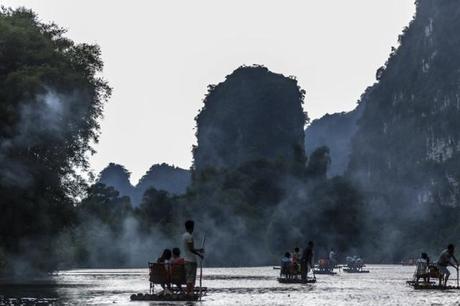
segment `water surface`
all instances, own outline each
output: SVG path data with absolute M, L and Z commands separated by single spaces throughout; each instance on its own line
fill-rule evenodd
M 271 267 L 243 268 L 204 268 L 203 285 L 208 287 L 208 294 L 201 302 L 191 303 L 187 305 L 333 305 L 460 305 L 460 291 L 416 291 L 404 283 L 412 276 L 414 268 L 392 265 L 369 265 L 370 274 L 349 274 L 342 272 L 334 276 L 318 275 L 316 284 L 279 284 L 276 279 L 279 272 Z M 140 292 L 145 293 L 149 291 L 148 274 L 147 269 L 93 269 L 62 271 L 53 275 L 51 279 L 0 285 L 0 295 L 11 296 L 56 298 L 59 304 L 78 305 L 102 305 L 106 304 L 131 305 L 185 305 L 185 303 L 132 302 L 128 301 L 131 294 Z M 451 271 L 454 278 L 450 285 L 455 285 L 456 271 Z

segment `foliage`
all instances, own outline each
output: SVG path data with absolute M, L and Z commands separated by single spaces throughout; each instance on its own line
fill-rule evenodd
M 144 194 L 143 199 L 139 207 L 136 211 L 136 215 L 138 216 L 140 223 L 140 229 L 145 232 L 149 232 L 151 228 L 155 226 L 159 226 L 163 231 L 168 232 L 168 226 L 174 219 L 175 213 L 174 211 L 175 207 L 173 199 L 169 195 L 166 191 L 160 190 L 159 191 L 151 187 Z
M 110 96 L 110 89 L 105 81 L 96 75 L 102 68 L 99 46 L 76 43 L 63 36 L 65 31 L 54 24 L 42 24 L 33 12 L 22 8 L 15 10 L 2 8 L 0 12 L 0 105 L 0 199 L 0 212 L 0 239 L 3 250 L 11 259 L 16 254 L 28 254 L 28 261 L 32 267 L 47 270 L 55 264 L 52 259 L 55 254 L 51 237 L 75 223 L 74 198 L 83 191 L 84 183 L 79 173 L 88 169 L 87 153 L 93 151 L 90 144 L 97 141 L 99 128 L 98 120 L 101 116 L 104 102 Z
M 105 186 L 105 185 L 98 183 L 88 188 L 88 196 L 82 200 L 78 207 L 79 217 L 82 222 L 86 222 L 90 219 L 95 219 L 109 226 L 112 231 L 117 233 L 121 231 L 123 223 L 126 217 L 130 215 L 133 211 L 130 201 L 128 197 L 119 197 L 119 193 L 114 188 Z

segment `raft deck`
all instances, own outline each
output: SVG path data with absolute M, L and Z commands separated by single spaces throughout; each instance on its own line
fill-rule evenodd
M 413 286 L 415 290 L 460 290 L 460 287 L 454 286 L 443 286 L 427 284 L 421 283 L 423 284 L 415 284 L 411 286 Z
M 316 283 L 316 279 L 314 278 L 303 279 L 299 278 L 289 278 L 279 277 L 278 280 L 279 283 L 286 284 L 303 284 L 312 283 Z
M 336 272 L 325 270 L 314 270 L 314 274 L 325 275 L 335 275 L 338 273 Z
M 343 271 L 347 273 L 370 273 L 370 271 L 368 270 L 360 270 L 347 268 L 343 268 Z
M 206 295 L 207 291 L 206 287 L 201 288 L 201 292 L 199 287 L 194 289 L 193 295 L 189 296 L 182 292 L 178 293 L 174 292 L 171 294 L 153 294 L 145 293 L 147 294 L 140 293 L 134 294 L 130 296 L 131 301 L 188 301 L 198 301 L 201 297 Z

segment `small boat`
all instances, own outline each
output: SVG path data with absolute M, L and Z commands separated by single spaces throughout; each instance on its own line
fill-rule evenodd
M 312 283 L 316 283 L 316 278 L 309 278 L 305 279 L 299 278 L 291 278 L 279 277 L 278 280 L 279 283 L 286 284 L 303 284 Z
M 368 270 L 357 269 L 347 268 L 343 268 L 343 271 L 347 273 L 370 273 L 370 271 Z
M 347 265 L 343 266 L 343 271 L 347 273 L 369 273 L 370 271 L 362 269 L 366 266 L 365 265 L 363 259 L 357 256 L 347 256 L 346 259 L 346 264 Z
M 330 263 L 328 259 L 320 259 L 318 263 L 313 270 L 314 274 L 327 275 L 336 275 L 337 273 L 333 271 L 336 266 Z

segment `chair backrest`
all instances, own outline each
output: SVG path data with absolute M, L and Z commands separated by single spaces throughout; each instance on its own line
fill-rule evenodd
M 325 268 L 329 267 L 329 260 L 327 259 L 320 259 L 319 262 L 319 267 L 321 268 Z
M 171 266 L 171 283 L 176 284 L 186 284 L 186 279 L 185 268 L 184 264 L 176 264 Z
M 433 278 L 439 278 L 440 274 L 438 267 L 437 267 L 434 265 L 430 265 L 428 268 L 430 277 Z
M 149 279 L 151 283 L 158 284 L 172 283 L 175 284 L 186 284 L 185 269 L 183 264 L 171 265 L 169 272 L 164 264 L 158 263 L 148 263 L 149 267 Z
M 150 282 L 158 284 L 168 283 L 168 272 L 165 265 L 160 263 L 149 263 L 149 278 Z

